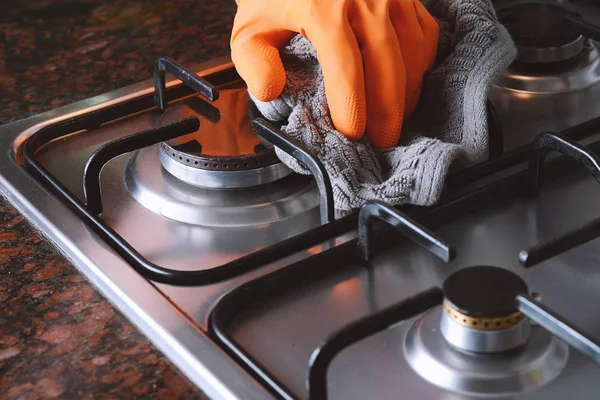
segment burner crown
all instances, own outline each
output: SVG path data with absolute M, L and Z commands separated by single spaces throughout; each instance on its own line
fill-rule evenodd
M 462 269 L 449 276 L 443 284 L 446 304 L 460 313 L 470 317 L 479 318 L 490 318 L 505 317 L 518 312 L 515 302 L 516 295 L 529 291 L 526 283 L 517 275 L 505 269 L 489 266 L 477 266 Z

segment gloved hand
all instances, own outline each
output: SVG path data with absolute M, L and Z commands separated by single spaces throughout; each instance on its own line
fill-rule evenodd
M 231 38 L 232 60 L 239 74 L 246 82 L 251 93 L 261 101 L 271 101 L 279 96 L 286 84 L 286 76 L 278 50 L 283 47 L 298 33 L 309 39 L 315 49 L 323 72 L 325 89 L 332 119 L 337 130 L 352 140 L 360 139 L 365 131 L 373 144 L 380 149 L 397 146 L 403 121 L 414 109 L 418 101 L 424 73 L 433 66 L 436 55 L 439 31 L 438 25 L 419 0 L 237 0 L 238 6 Z

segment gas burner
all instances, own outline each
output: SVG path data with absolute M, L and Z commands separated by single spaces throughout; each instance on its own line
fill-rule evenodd
M 500 79 L 499 86 L 518 91 L 536 93 L 560 93 L 581 90 L 596 84 L 600 79 L 600 64 L 599 55 L 593 43 L 581 33 L 580 18 L 566 6 L 535 2 L 527 2 L 507 6 L 498 11 L 498 19 L 508 30 L 517 48 L 517 58 Z
M 225 227 L 254 226 L 286 220 L 293 216 L 304 215 L 308 212 L 319 208 L 319 193 L 314 181 L 308 177 L 296 174 L 259 186 L 225 190 L 192 186 L 164 171 L 158 159 L 159 148 L 154 146 L 138 151 L 130 160 L 125 171 L 125 184 L 129 192 L 136 201 L 148 209 L 167 218 L 188 224 L 202 226 Z M 211 180 L 226 172 L 216 171 L 203 171 L 214 174 Z
M 174 176 L 187 183 L 195 186 L 214 188 L 240 188 L 261 185 L 275 181 L 289 175 L 292 171 L 279 161 L 271 144 L 262 141 L 254 132 L 251 125 L 257 111 L 252 107 L 245 87 L 220 88 L 219 99 L 210 104 L 198 97 L 193 97 L 169 106 L 161 116 L 160 123 L 165 124 L 191 116 L 197 117 L 201 120 L 200 129 L 196 132 L 160 144 L 160 160 L 163 167 Z M 223 114 L 218 110 L 226 110 Z
M 566 364 L 568 357 L 568 346 L 545 330 L 534 326 L 518 309 L 514 298 L 528 290 L 524 281 L 514 273 L 497 267 L 478 266 L 462 269 L 447 278 L 443 285 L 444 297 L 443 305 L 434 309 L 415 322 L 406 334 L 405 351 L 408 362 L 417 373 L 434 385 L 456 392 L 477 395 L 507 395 L 525 392 L 547 383 L 559 374 Z
M 443 287 L 445 298 L 443 305 L 444 311 L 441 321 L 441 333 L 448 342 L 459 350 L 482 353 L 492 353 L 508 350 L 523 345 L 527 340 L 531 332 L 531 324 L 517 308 L 514 300 L 517 295 L 528 291 L 527 286 L 523 280 L 512 272 L 496 267 L 481 266 L 463 269 L 455 273 L 445 281 Z

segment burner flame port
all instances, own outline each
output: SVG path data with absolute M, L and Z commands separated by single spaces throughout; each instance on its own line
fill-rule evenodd
M 457 312 L 444 302 L 444 311 L 442 314 L 440 326 L 442 335 L 450 344 L 458 350 L 477 353 L 495 353 L 510 350 L 525 345 L 531 333 L 531 322 L 520 313 L 516 313 L 504 318 L 496 318 L 476 320 Z M 502 326 L 502 329 L 495 329 L 496 326 Z M 471 326 L 464 322 L 469 321 Z M 491 322 L 482 322 L 489 320 Z M 486 325 L 491 328 L 485 328 Z
M 449 277 L 444 284 L 445 297 L 440 325 L 442 334 L 447 341 L 458 350 L 479 353 L 495 353 L 509 350 L 525 345 L 531 333 L 531 323 L 516 307 L 514 300 L 518 294 L 527 292 L 527 286 L 523 280 L 512 272 L 496 267 L 481 266 L 466 268 L 458 271 Z

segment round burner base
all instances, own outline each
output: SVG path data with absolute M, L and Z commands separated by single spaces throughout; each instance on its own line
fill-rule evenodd
M 133 198 L 139 203 L 151 211 L 170 219 L 192 225 L 218 227 L 258 226 L 288 219 L 296 216 L 307 218 L 307 213 L 313 213 L 318 222 L 319 208 L 319 194 L 317 186 L 311 177 L 294 174 L 271 183 L 259 186 L 237 189 L 216 189 L 197 187 L 187 184 L 164 170 L 159 159 L 158 144 L 138 151 L 130 158 L 125 171 L 125 186 Z M 216 173 L 221 171 L 204 171 Z
M 582 90 L 590 87 L 600 82 L 600 55 L 596 47 L 589 50 L 585 50 L 575 65 L 564 71 L 558 73 L 554 72 L 535 72 L 535 70 L 516 70 L 510 68 L 503 73 L 496 85 L 501 88 L 518 92 L 537 94 L 566 93 Z
M 470 395 L 490 397 L 509 396 L 527 392 L 546 384 L 558 376 L 567 363 L 568 357 L 568 346 L 541 327 L 534 327 L 525 346 L 510 351 L 493 354 L 480 354 L 458 351 L 445 340 L 440 331 L 439 327 L 442 311 L 442 307 L 436 307 L 415 322 L 407 332 L 404 345 L 404 352 L 409 365 L 420 376 L 434 385 L 453 392 Z

